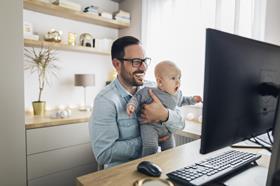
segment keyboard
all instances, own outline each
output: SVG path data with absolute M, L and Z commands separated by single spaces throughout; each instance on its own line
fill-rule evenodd
M 197 163 L 193 165 L 182 168 L 169 173 L 167 175 L 170 179 L 181 183 L 184 185 L 201 185 L 215 180 L 231 173 L 254 162 L 261 157 L 261 155 L 233 150 L 232 150 L 216 155 L 216 156 Z

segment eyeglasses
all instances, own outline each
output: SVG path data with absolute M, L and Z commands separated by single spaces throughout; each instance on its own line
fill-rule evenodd
M 123 61 L 127 61 L 131 63 L 133 67 L 138 67 L 142 65 L 144 62 L 144 64 L 146 67 L 150 65 L 151 61 L 151 58 L 143 58 L 145 59 L 137 58 L 128 59 L 126 58 L 118 58 L 118 60 Z

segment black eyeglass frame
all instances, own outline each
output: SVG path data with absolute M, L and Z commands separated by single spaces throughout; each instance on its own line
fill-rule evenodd
M 131 63 L 133 67 L 138 67 L 142 65 L 144 63 L 146 66 L 147 67 L 149 66 L 151 62 L 151 58 L 147 57 L 143 59 L 139 58 L 130 58 L 132 59 L 124 58 L 116 58 L 120 61 L 127 61 Z

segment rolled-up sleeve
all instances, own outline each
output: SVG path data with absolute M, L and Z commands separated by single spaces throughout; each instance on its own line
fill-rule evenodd
M 141 145 L 141 141 L 140 137 L 135 138 L 121 141 L 119 139 L 119 131 L 117 123 L 117 110 L 113 102 L 104 98 L 104 97 L 100 96 L 95 99 L 94 107 L 89 123 L 89 129 L 91 141 L 92 149 L 98 163 L 101 164 L 108 164 L 114 162 L 122 161 L 126 161 L 137 158 L 140 153 L 139 152 Z
M 179 106 L 188 105 L 194 105 L 196 102 L 194 97 L 188 97 L 184 96 L 183 95 L 182 100 Z
M 181 114 L 180 110 L 177 108 L 174 110 L 168 109 L 169 114 L 168 119 L 166 122 L 163 122 L 164 126 L 165 124 L 167 128 L 172 132 L 174 132 L 178 130 L 183 130 L 185 126 L 184 118 Z

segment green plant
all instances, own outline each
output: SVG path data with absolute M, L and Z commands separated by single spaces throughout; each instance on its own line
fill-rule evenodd
M 55 50 L 51 48 L 44 48 L 42 47 L 37 51 L 33 48 L 30 49 L 24 48 L 24 55 L 26 59 L 26 62 L 23 69 L 28 70 L 32 73 L 30 74 L 37 73 L 38 77 L 39 87 L 39 91 L 38 102 L 41 102 L 41 99 L 42 93 L 45 87 L 45 84 L 49 84 L 51 76 L 57 77 L 57 70 L 60 68 L 53 62 L 57 61 Z

